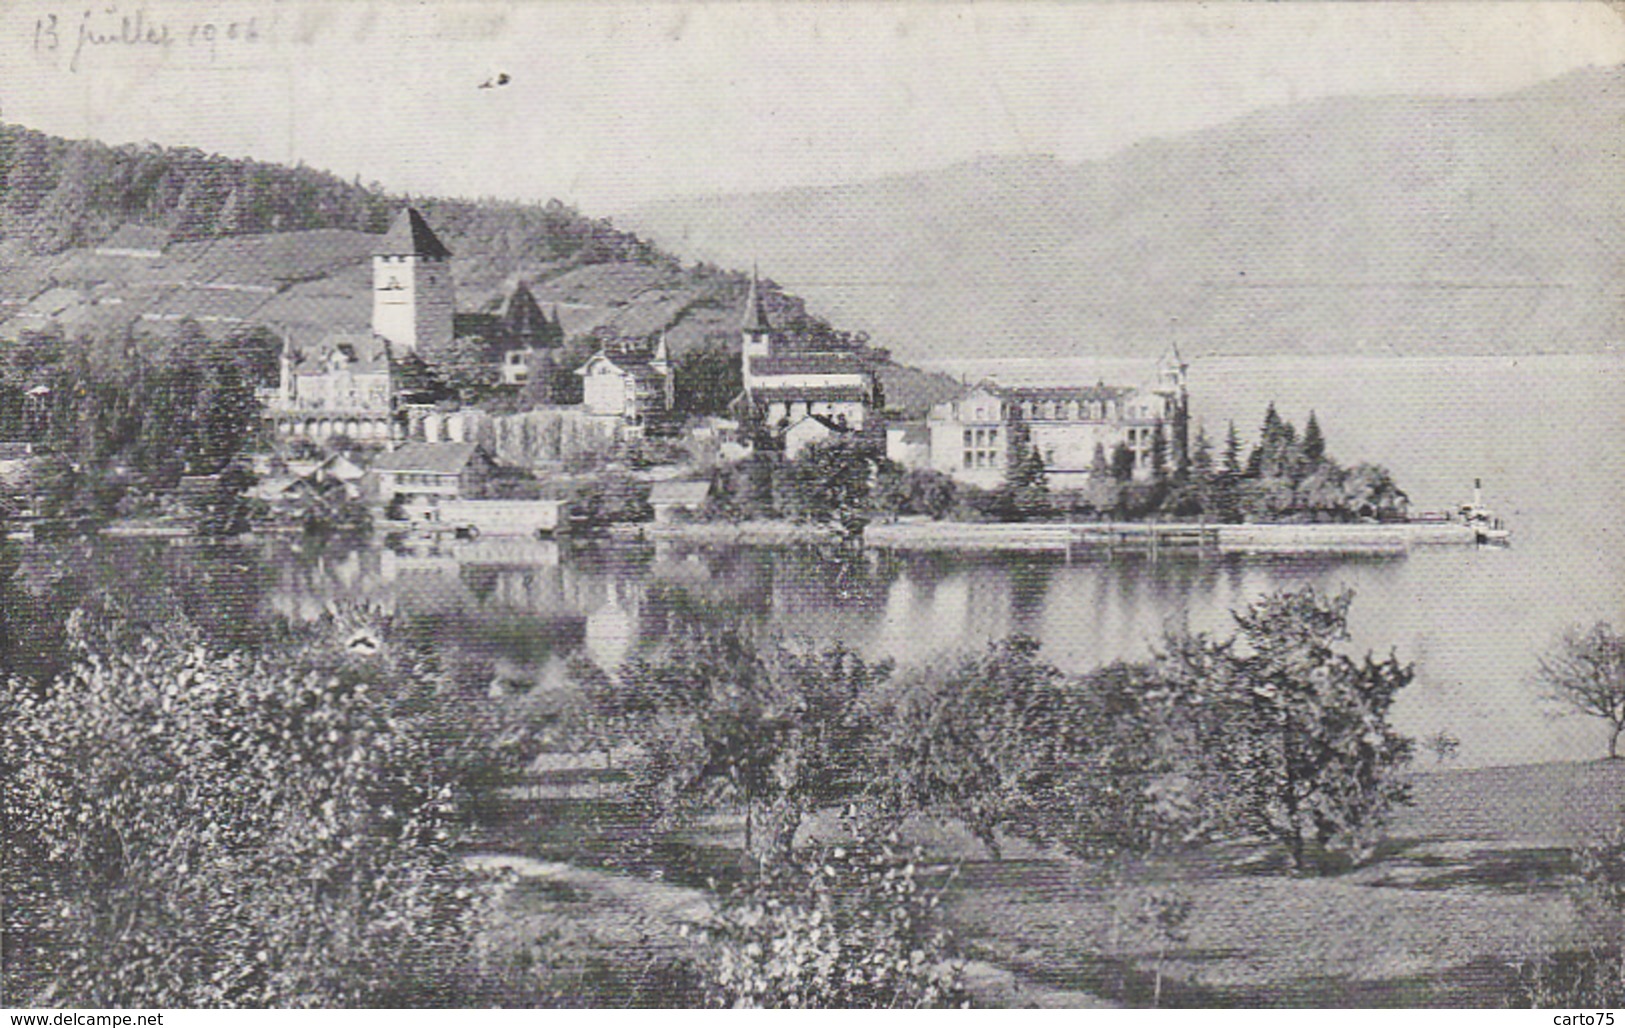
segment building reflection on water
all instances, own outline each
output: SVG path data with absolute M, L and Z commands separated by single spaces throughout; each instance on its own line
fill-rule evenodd
M 907 666 L 974 649 L 1017 631 L 1040 640 L 1047 658 L 1069 672 L 1149 655 L 1168 629 L 1229 634 L 1231 614 L 1267 590 L 1311 584 L 1331 591 L 1348 585 L 1358 592 L 1351 616 L 1352 645 L 1418 662 L 1418 676 L 1394 710 L 1401 730 L 1420 737 L 1445 728 L 1462 739 L 1464 766 L 1586 752 L 1588 724 L 1546 720 L 1525 680 L 1529 663 L 1552 629 L 1543 607 L 1525 606 L 1518 618 L 1498 612 L 1513 554 L 1485 554 L 1457 548 L 1418 551 L 1403 559 L 1300 559 L 1109 556 L 853 553 L 831 548 L 757 548 L 668 543 L 473 541 L 417 550 L 281 539 L 211 547 L 138 540 L 30 549 L 21 575 L 32 592 L 64 597 L 124 593 L 128 611 L 182 611 L 218 638 L 252 642 L 271 618 L 309 620 L 336 606 L 362 605 L 395 615 L 467 685 L 549 690 L 567 681 L 570 661 L 585 658 L 607 669 L 695 624 L 733 625 L 822 642 L 836 641 Z
M 570 658 L 582 655 L 608 669 L 688 625 L 707 622 L 747 626 L 791 637 L 843 641 L 873 655 L 894 657 L 904 664 L 972 647 L 1018 632 L 1039 638 L 1059 665 L 1079 669 L 1146 653 L 1165 630 L 1224 628 L 1212 613 L 1245 602 L 1247 592 L 1261 585 L 1258 568 L 1237 562 L 1190 559 L 1153 561 L 1138 556 L 1066 561 L 1047 555 L 901 554 L 821 548 L 718 547 L 670 542 L 561 544 L 549 541 L 481 540 L 408 550 L 368 547 L 309 549 L 294 543 L 272 543 L 260 554 L 275 578 L 263 601 L 266 612 L 299 620 L 313 618 L 337 604 L 364 604 L 397 615 L 440 645 L 492 664 L 499 674 L 540 684 L 558 683 Z

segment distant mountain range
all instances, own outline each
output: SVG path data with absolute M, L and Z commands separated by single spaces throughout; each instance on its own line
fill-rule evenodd
M 1333 98 L 1263 110 L 1212 129 L 1141 143 L 1104 160 L 1073 164 L 1037 157 L 1000 158 L 850 185 L 657 202 L 615 217 L 617 225 L 689 258 L 742 266 L 756 259 L 822 315 L 869 333 L 903 359 L 1009 356 L 1157 355 L 1171 340 L 1189 354 L 1499 354 L 1601 351 L 1625 342 L 1625 67 L 1583 70 L 1516 93 L 1490 98 L 1383 97 Z

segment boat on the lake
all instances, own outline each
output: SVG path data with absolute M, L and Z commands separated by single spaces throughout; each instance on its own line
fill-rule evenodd
M 1500 517 L 1483 504 L 1481 480 L 1475 478 L 1472 501 L 1461 506 L 1456 515 L 1459 520 L 1473 530 L 1476 542 L 1482 545 L 1506 546 L 1510 543 L 1511 533 Z

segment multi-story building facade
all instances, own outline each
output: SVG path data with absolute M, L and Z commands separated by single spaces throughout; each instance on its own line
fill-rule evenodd
M 388 342 L 370 333 L 330 334 L 317 345 L 299 352 L 287 339 L 281 354 L 279 388 L 267 415 L 280 437 L 309 439 L 320 442 L 342 437 L 358 443 L 385 443 L 395 437 L 393 371 Z
M 495 466 L 483 449 L 471 442 L 409 442 L 390 452 L 379 455 L 368 470 L 373 481 L 369 490 L 385 507 L 397 501 L 410 518 L 435 520 L 435 509 L 442 503 L 454 500 L 479 498 Z
M 1132 456 L 1132 476 L 1141 480 L 1153 475 L 1158 435 L 1169 469 L 1185 462 L 1188 415 L 1187 369 L 1176 349 L 1158 362 L 1155 379 L 1146 386 L 1005 386 L 987 383 L 968 389 L 963 395 L 934 407 L 927 422 L 930 440 L 929 466 L 967 484 L 990 488 L 1002 483 L 1020 445 L 1030 446 L 1043 460 L 1050 487 L 1064 489 L 1083 485 L 1097 468 L 1108 466 L 1121 446 Z

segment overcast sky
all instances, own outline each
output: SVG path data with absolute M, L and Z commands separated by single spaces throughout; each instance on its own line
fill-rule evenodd
M 823 4 L 565 3 L 155 2 L 76 6 L 11 0 L 0 6 L 0 118 L 65 136 L 163 143 L 320 167 L 415 192 L 562 199 L 604 214 L 659 196 L 833 183 L 942 165 L 984 154 L 1048 153 L 1070 161 L 1102 156 L 1140 139 L 1209 125 L 1267 105 L 1337 93 L 1495 94 L 1586 66 L 1625 62 L 1625 22 L 1602 2 L 1361 3 Z M 96 41 L 136 33 L 136 15 L 151 42 Z

